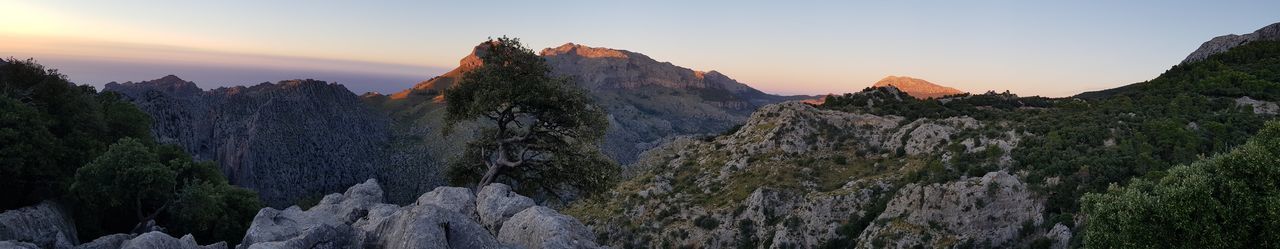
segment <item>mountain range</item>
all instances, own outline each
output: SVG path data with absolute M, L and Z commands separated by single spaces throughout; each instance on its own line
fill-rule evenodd
M 307 79 L 205 90 L 172 74 L 152 81 L 109 83 L 102 91 L 120 93 L 151 118 L 150 129 L 157 142 L 178 145 L 199 160 L 214 160 L 233 184 L 256 190 L 267 205 L 253 220 L 241 248 L 278 247 L 431 245 L 456 248 L 518 245 L 530 247 L 631 248 L 1065 248 L 1082 246 L 1107 220 L 1093 220 L 1090 213 L 1121 209 L 1097 198 L 1131 185 L 1126 194 L 1142 193 L 1178 177 L 1196 178 L 1183 164 L 1204 168 L 1206 156 L 1274 171 L 1260 156 L 1219 157 L 1243 145 L 1280 111 L 1280 24 L 1269 25 L 1251 34 L 1220 36 L 1205 43 L 1185 60 L 1147 82 L 1064 98 L 1024 97 L 1009 93 L 972 94 L 906 76 L 888 76 L 862 91 L 824 97 L 820 102 L 804 102 L 816 97 L 766 94 L 716 71 L 699 71 L 662 62 L 636 52 L 569 43 L 539 52 L 555 75 L 569 78 L 607 112 L 609 124 L 602 150 L 624 167 L 620 182 L 604 193 L 567 203 L 547 203 L 536 193 L 516 193 L 502 184 L 476 189 L 443 186 L 448 164 L 474 135 L 476 123 L 462 123 L 450 133 L 441 133 L 447 100 L 442 93 L 459 84 L 466 73 L 485 64 L 479 54 L 488 43 L 479 43 L 453 70 L 397 93 L 356 95 L 341 85 Z M 50 203 L 0 214 L 0 231 L 21 231 L 10 227 L 36 227 L 18 237 L 0 232 L 0 246 L 29 237 L 67 237 L 69 224 Z M 123 235 L 85 244 L 113 248 L 148 239 L 196 245 L 190 236 L 177 240 L 156 232 L 139 235 Z M 1183 208 L 1219 207 L 1221 198 L 1252 199 L 1212 192 L 1175 192 L 1173 199 L 1201 201 Z M 1149 232 L 1167 229 L 1154 221 L 1142 221 Z M 1243 180 L 1224 183 L 1253 191 Z M 41 245 L 67 245 L 66 241 L 43 240 Z M 1210 217 L 1240 219 L 1213 212 Z M 1207 186 L 1203 179 L 1185 185 Z

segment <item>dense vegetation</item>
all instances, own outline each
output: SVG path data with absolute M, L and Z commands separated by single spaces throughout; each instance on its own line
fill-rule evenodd
M 1089 93 L 1076 98 L 1050 99 L 991 93 L 968 96 L 951 96 L 935 100 L 920 100 L 893 96 L 894 92 L 875 88 L 876 94 L 853 94 L 829 97 L 823 107 L 830 109 L 918 118 L 938 118 L 965 115 L 990 123 L 1008 124 L 1010 129 L 1026 136 L 1012 153 L 1014 163 L 1011 169 L 1029 171 L 1027 182 L 1045 198 L 1048 223 L 1073 224 L 1071 216 L 1081 211 L 1080 198 L 1087 193 L 1103 193 L 1111 184 L 1124 184 L 1133 179 L 1147 179 L 1135 189 L 1172 174 L 1186 174 L 1185 170 L 1167 172 L 1174 165 L 1189 163 L 1209 155 L 1225 152 L 1239 145 L 1260 129 L 1271 115 L 1256 115 L 1251 106 L 1237 104 L 1236 99 L 1242 97 L 1270 101 L 1280 99 L 1280 42 L 1254 42 L 1195 63 L 1175 66 L 1155 79 L 1108 91 Z M 952 172 L 947 179 L 958 178 L 962 173 Z M 1233 224 L 1218 220 L 1213 224 Z
M 70 207 L 81 239 L 91 239 L 109 233 L 126 233 L 145 226 L 152 221 L 178 235 L 192 233 L 203 242 L 224 241 L 237 243 L 260 206 L 256 193 L 229 185 L 216 167 L 210 162 L 196 162 L 177 147 L 157 144 L 149 134 L 150 117 L 114 93 L 98 93 L 93 87 L 73 85 L 55 70 L 47 69 L 31 60 L 8 59 L 0 62 L 0 145 L 0 189 L 0 208 L 6 210 L 34 204 L 43 200 L 56 200 Z
M 1280 176 L 1280 121 L 1272 121 L 1254 139 L 1230 152 L 1170 169 L 1166 175 L 1158 179 L 1137 179 L 1124 187 L 1113 186 L 1105 194 L 1090 193 L 1083 198 L 1085 211 L 1090 216 L 1084 245 L 1094 248 L 1280 248 Z
M 475 140 L 469 142 L 465 151 L 449 170 L 455 184 L 477 183 L 480 187 L 499 180 L 510 183 L 519 191 L 545 193 L 564 201 L 564 190 L 592 193 L 607 189 L 620 168 L 599 151 L 599 146 L 608 125 L 602 110 L 583 92 L 565 78 L 550 77 L 550 68 L 543 59 L 514 39 L 504 37 L 496 40 L 490 40 L 479 54 L 485 65 L 466 73 L 459 84 L 444 92 L 447 102 L 446 133 L 456 124 L 481 119 L 481 125 Z

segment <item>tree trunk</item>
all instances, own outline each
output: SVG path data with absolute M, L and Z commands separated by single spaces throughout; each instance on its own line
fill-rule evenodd
M 484 187 L 493 182 L 496 178 L 502 166 L 502 165 L 495 163 L 488 163 L 488 169 L 477 186 L 477 190 L 483 189 Z

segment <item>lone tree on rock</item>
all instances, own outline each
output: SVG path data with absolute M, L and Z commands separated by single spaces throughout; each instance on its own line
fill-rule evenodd
M 563 200 L 562 190 L 575 190 L 589 193 L 606 189 L 619 167 L 600 152 L 599 145 L 608 125 L 602 110 L 567 78 L 550 76 L 550 68 L 543 59 L 521 44 L 517 38 L 503 38 L 491 39 L 477 47 L 476 54 L 483 60 L 483 65 L 464 74 L 459 83 L 444 93 L 447 110 L 444 132 L 449 133 L 460 122 L 477 121 L 478 129 L 475 139 L 468 144 L 463 155 L 450 167 L 449 176 L 455 184 L 477 183 L 478 188 L 504 179 L 523 192 L 542 191 Z

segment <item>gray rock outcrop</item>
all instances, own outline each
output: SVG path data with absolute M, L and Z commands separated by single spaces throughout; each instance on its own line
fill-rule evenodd
M 560 245 L 572 245 L 578 248 L 596 248 L 588 230 L 575 219 L 538 206 L 529 206 L 524 209 L 525 215 L 516 214 L 498 229 L 491 231 L 476 220 L 478 214 L 495 216 L 525 202 L 529 198 L 502 191 L 505 186 L 491 186 L 485 189 L 483 198 L 478 198 L 467 188 L 440 187 L 419 197 L 417 202 L 404 206 L 383 203 L 383 193 L 377 181 L 371 179 L 348 189 L 345 193 L 326 196 L 319 204 L 305 211 L 295 206 L 282 210 L 263 208 L 255 218 L 239 249 L 276 248 L 516 248 L 556 248 Z M 509 242 L 500 240 L 495 234 L 505 234 L 514 239 Z M 551 241 L 557 243 L 545 244 L 525 244 L 526 241 Z M 477 207 L 477 199 L 484 203 L 483 208 Z M 531 224 L 527 222 L 546 222 L 546 224 Z M 521 222 L 514 222 L 517 216 Z
M 948 246 L 942 241 L 971 241 L 987 243 L 993 246 L 1009 246 L 1008 242 L 1014 242 L 1025 223 L 1035 226 L 1042 222 L 1043 206 L 1033 198 L 1026 185 L 1013 176 L 1003 172 L 992 172 L 980 177 L 974 177 L 948 183 L 925 185 L 910 184 L 899 191 L 877 218 L 881 223 L 873 223 L 860 236 L 863 246 L 874 247 L 872 239 L 880 237 L 894 237 L 898 240 L 885 242 L 889 248 L 909 248 L 915 246 L 935 247 Z
M 1256 30 L 1255 32 L 1242 35 L 1236 35 L 1234 34 L 1219 36 L 1205 42 L 1196 50 L 1187 56 L 1182 63 L 1184 64 L 1202 60 L 1212 55 L 1228 51 L 1229 49 L 1255 41 L 1280 41 L 1280 23 L 1275 23 Z
M 521 246 L 525 248 L 599 248 L 593 241 L 594 236 L 589 230 L 575 219 L 542 206 L 533 206 L 517 213 L 504 223 L 498 235 L 498 240 L 504 243 Z
M 226 243 L 222 242 L 204 246 L 198 245 L 191 235 L 187 235 L 180 238 L 174 238 L 162 232 L 149 232 L 138 236 L 122 243 L 120 249 L 227 249 Z
M 0 241 L 13 241 L 15 246 L 24 242 L 43 248 L 68 249 L 79 243 L 73 221 L 53 202 L 46 201 L 34 206 L 25 207 L 0 213 Z
M 487 229 L 496 234 L 500 229 L 505 221 L 513 216 L 517 213 L 535 205 L 534 201 L 530 198 L 519 195 L 511 191 L 510 187 L 504 184 L 498 183 L 494 183 L 485 187 L 477 194 L 476 201 L 476 212 L 482 225 Z

